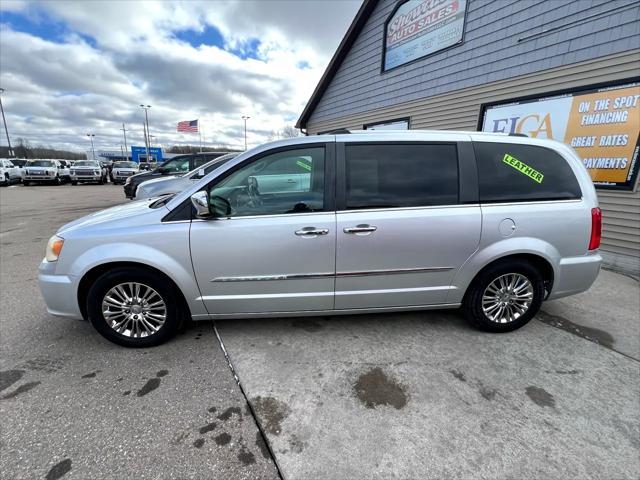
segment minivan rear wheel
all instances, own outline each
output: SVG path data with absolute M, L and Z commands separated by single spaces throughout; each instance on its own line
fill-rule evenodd
M 479 274 L 469 288 L 463 302 L 463 312 L 470 323 L 481 330 L 500 333 L 516 330 L 530 321 L 538 311 L 544 297 L 544 280 L 539 271 L 531 264 L 523 260 L 510 260 L 490 266 Z
M 128 347 L 149 347 L 159 345 L 173 336 L 178 329 L 179 321 L 178 301 L 173 287 L 145 270 L 138 268 L 118 268 L 105 273 L 98 278 L 90 288 L 87 298 L 87 310 L 90 321 L 100 334 L 114 343 Z

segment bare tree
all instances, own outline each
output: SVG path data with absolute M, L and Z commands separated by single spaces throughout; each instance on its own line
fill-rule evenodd
M 16 147 L 14 148 L 15 154 L 18 158 L 35 159 L 66 159 L 73 160 L 86 159 L 86 154 L 74 152 L 64 150 L 60 150 L 49 147 L 41 146 L 32 146 L 29 141 L 18 137 Z M 8 147 L 0 147 L 0 157 L 4 157 L 8 156 Z
M 270 141 L 282 139 L 295 138 L 301 136 L 302 134 L 299 130 L 292 126 L 286 126 L 281 129 L 272 131 L 268 139 Z

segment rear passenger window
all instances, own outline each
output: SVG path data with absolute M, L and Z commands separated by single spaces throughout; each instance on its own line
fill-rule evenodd
M 366 145 L 346 145 L 346 209 L 410 207 L 454 204 L 458 203 L 458 166 L 456 145 L 452 144 L 366 144 Z
M 205 157 L 207 156 L 196 156 L 194 160 L 194 168 L 200 167 L 210 161 L 212 159 Z
M 477 160 L 479 176 L 479 193 L 481 202 L 499 202 L 573 199 L 582 197 L 580 187 L 571 168 L 565 159 L 557 153 L 547 148 L 529 145 L 502 143 L 475 142 L 474 147 Z

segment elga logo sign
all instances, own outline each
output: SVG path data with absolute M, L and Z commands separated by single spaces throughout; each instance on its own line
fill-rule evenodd
M 462 41 L 466 4 L 466 0 L 409 0 L 398 7 L 386 24 L 384 70 L 393 68 L 438 51 Z
M 527 115 L 523 117 L 513 117 L 494 119 L 492 132 L 497 132 L 513 134 L 525 134 L 530 137 L 535 138 L 554 138 L 551 119 L 551 114 L 547 112 L 542 114 L 535 113 Z
M 563 139 L 568 121 L 572 101 L 571 96 L 547 101 L 543 100 L 532 103 L 502 106 L 487 110 L 483 126 L 483 131 L 516 134 L 524 134 L 532 138 L 553 139 Z

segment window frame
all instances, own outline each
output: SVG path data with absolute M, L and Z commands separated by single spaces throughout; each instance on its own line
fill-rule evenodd
M 471 142 L 447 141 L 425 141 L 369 141 L 337 142 L 336 147 L 336 211 L 341 212 L 354 212 L 388 210 L 418 209 L 429 208 L 446 208 L 478 203 L 478 195 L 477 172 Z M 346 177 L 346 146 L 369 146 L 379 145 L 384 146 L 396 145 L 400 146 L 417 145 L 421 146 L 430 145 L 447 145 L 455 147 L 457 158 L 458 182 L 458 199 L 456 203 L 437 205 L 428 205 L 404 207 L 374 208 L 347 208 L 346 201 L 347 186 Z M 466 149 L 462 144 L 468 144 Z
M 363 130 L 369 130 L 376 131 L 374 127 L 380 125 L 390 124 L 403 122 L 407 122 L 407 127 L 406 131 L 411 130 L 411 117 L 407 116 L 407 117 L 396 118 L 380 121 L 363 124 Z M 377 130 L 380 131 L 385 131 L 383 130 Z
M 324 157 L 324 180 L 323 209 L 315 212 L 275 213 L 240 216 L 218 217 L 214 219 L 245 219 L 270 217 L 310 215 L 331 212 L 335 212 L 335 142 L 312 142 L 273 148 L 259 153 L 248 158 L 230 168 L 210 181 L 201 191 L 205 191 L 209 194 L 210 189 L 218 183 L 251 163 L 273 154 L 304 149 L 319 148 L 323 148 L 325 153 Z M 194 212 L 192 210 L 192 218 L 195 218 Z

